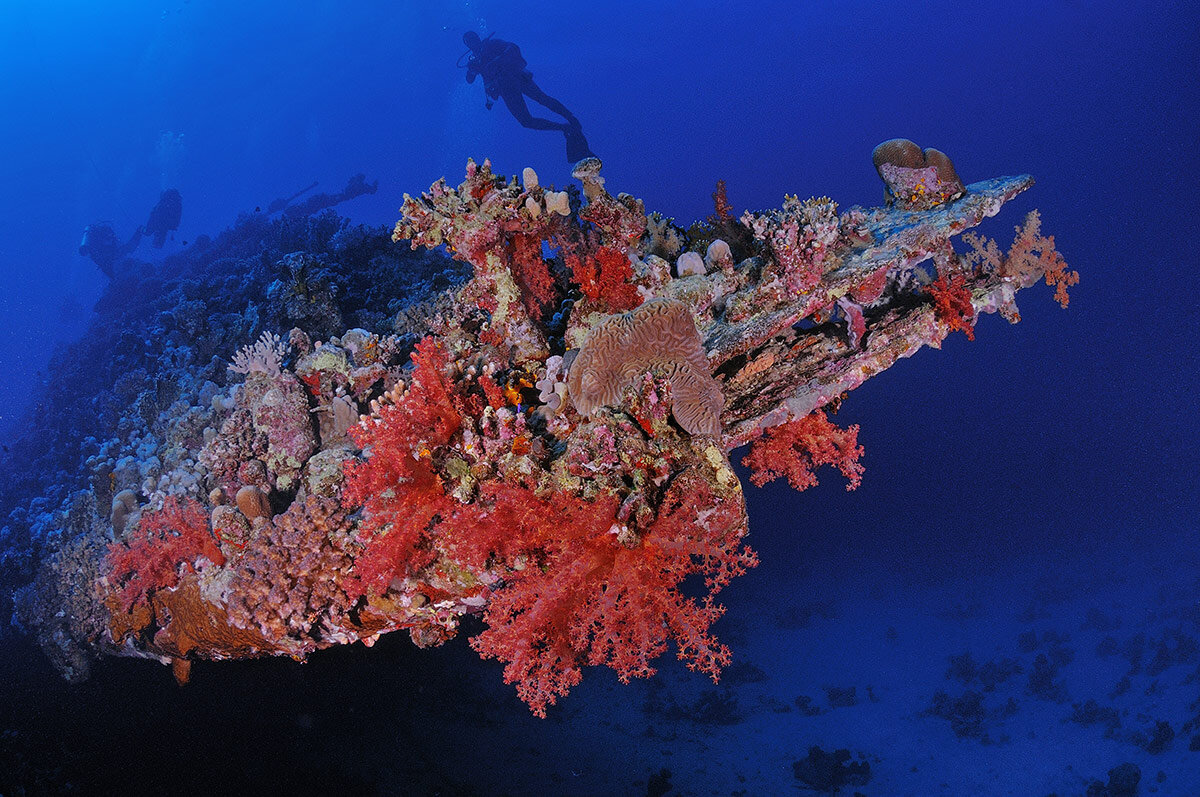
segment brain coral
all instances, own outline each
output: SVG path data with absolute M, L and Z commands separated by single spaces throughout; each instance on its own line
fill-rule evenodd
M 669 380 L 672 388 L 674 418 L 690 434 L 718 435 L 720 431 L 720 414 L 725 403 L 720 386 L 712 376 L 709 363 L 690 312 L 684 303 L 671 299 L 653 299 L 626 313 L 609 316 L 589 331 L 570 369 L 568 391 L 574 405 L 581 414 L 589 415 L 601 406 L 618 404 L 623 389 L 647 371 L 653 371 Z

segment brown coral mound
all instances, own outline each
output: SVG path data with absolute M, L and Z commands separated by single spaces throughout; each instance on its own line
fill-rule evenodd
M 919 146 L 910 140 L 901 138 L 896 138 L 881 143 L 873 150 L 872 157 L 875 168 L 879 171 L 884 163 L 905 168 L 922 168 L 928 165 Z
M 647 371 L 656 371 L 668 379 L 672 388 L 674 418 L 688 434 L 716 435 L 720 433 L 720 414 L 725 403 L 719 383 L 712 377 L 710 366 L 690 311 L 682 302 L 670 299 L 656 299 L 646 302 L 631 312 L 609 316 L 590 330 L 570 370 L 568 387 L 575 409 L 588 416 L 601 406 L 619 404 L 622 390 Z
M 350 538 L 348 514 L 337 499 L 311 496 L 296 502 L 264 527 L 262 534 L 236 562 L 228 603 L 229 619 L 238 627 L 255 630 L 281 645 L 301 654 L 317 649 L 325 636 L 340 634 L 339 629 L 349 624 L 347 616 L 353 600 L 339 587 L 351 569 L 356 543 Z
M 942 185 L 955 187 L 959 193 L 965 190 L 952 162 L 948 156 L 939 150 L 932 148 L 926 148 L 923 153 L 926 164 L 935 168 L 938 180 Z
M 928 209 L 941 203 L 961 196 L 966 188 L 957 174 L 952 162 L 946 154 L 934 148 L 927 148 L 923 151 L 911 140 L 898 138 L 883 142 L 873 150 L 872 159 L 879 176 L 885 183 L 889 205 L 896 200 L 914 209 Z

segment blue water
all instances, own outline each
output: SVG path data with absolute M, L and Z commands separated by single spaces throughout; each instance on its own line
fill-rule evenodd
M 208 666 L 185 691 L 142 661 L 106 662 L 82 688 L 60 684 L 33 648 L 12 633 L 0 639 L 14 691 L 40 714 L 4 712 L 5 755 L 35 771 L 52 759 L 79 792 L 237 792 L 241 770 L 270 794 L 334 788 L 397 794 L 783 794 L 804 786 L 792 767 L 815 745 L 872 762 L 865 794 L 1079 794 L 1126 761 L 1140 768 L 1142 793 L 1200 794 L 1200 729 L 1189 727 L 1200 692 L 1200 657 L 1176 649 L 1200 638 L 1198 374 L 1200 187 L 1200 9 L 1188 2 L 681 3 L 447 3 L 23 2 L 0 6 L 0 369 L 0 433 L 13 441 L 54 372 L 45 370 L 55 347 L 82 337 L 109 279 L 76 251 L 85 225 L 105 219 L 125 238 L 167 187 L 183 195 L 182 223 L 161 252 L 143 244 L 137 255 L 153 262 L 314 181 L 330 192 L 361 171 L 380 189 L 336 208 L 358 224 L 392 225 L 403 198 L 444 175 L 456 183 L 468 158 L 490 158 L 500 174 L 532 166 L 546 183 L 570 180 L 561 133 L 524 129 L 455 66 L 467 29 L 516 41 L 540 85 L 576 113 L 613 192 L 628 191 L 682 224 L 710 213 L 714 181 L 724 178 L 735 210 L 776 207 L 785 194 L 828 195 L 844 206 L 878 204 L 883 195 L 869 155 L 879 141 L 902 136 L 949 153 L 965 182 L 1027 171 L 1038 183 L 982 228 L 1003 240 L 1032 207 L 1081 279 L 1065 312 L 1042 286 L 1020 294 L 1021 324 L 984 317 L 972 343 L 957 335 L 872 380 L 845 401 L 837 421 L 860 424 L 867 471 L 861 489 L 847 494 L 834 479 L 801 495 L 777 485 L 747 492 L 753 541 L 763 565 L 730 587 L 719 631 L 758 672 L 718 689 L 668 662 L 654 681 L 621 687 L 607 672 L 592 673 L 547 721 L 535 721 L 464 644 L 417 652 L 401 639 L 316 654 L 308 665 L 271 661 Z M 938 690 L 953 699 L 974 688 L 984 696 L 986 733 L 959 735 L 933 708 Z M 1096 652 L 1106 635 L 1131 646 L 1141 632 L 1148 662 L 1161 641 L 1169 664 L 1139 669 L 1126 693 L 1110 698 L 1128 663 Z M 970 651 L 976 662 L 1016 660 L 1022 671 L 991 689 L 947 674 L 950 658 Z M 1038 654 L 1067 649 L 1061 701 L 1029 685 Z M 1121 726 L 1069 720 L 1089 698 L 1114 707 Z M 1120 623 L 1110 632 L 1086 621 L 1092 608 Z M 693 718 L 714 700 L 735 701 L 704 722 Z M 1154 745 L 1158 722 L 1169 723 L 1174 740 Z M 808 717 L 794 699 L 807 695 L 822 712 Z

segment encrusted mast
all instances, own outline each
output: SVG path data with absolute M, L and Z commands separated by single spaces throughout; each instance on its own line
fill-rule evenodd
M 874 161 L 887 187 L 887 208 L 839 210 L 833 200 L 787 197 L 781 209 L 734 216 L 719 183 L 713 216 L 682 230 L 627 194 L 608 194 L 596 158 L 575 166 L 582 190 L 544 188 L 530 169 L 510 181 L 473 162 L 455 189 L 440 180 L 419 198 L 407 197 L 392 239 L 447 250 L 473 267 L 474 277 L 433 303 L 423 339 L 411 350 L 400 340 L 355 329 L 321 344 L 295 328 L 285 340 L 268 334 L 233 360 L 244 381 L 210 402 L 218 413 L 197 443 L 186 474 L 143 492 L 119 492 L 101 540 L 83 535 L 50 559 L 20 605 L 51 655 L 69 675 L 84 671 L 89 650 L 160 659 L 186 681 L 191 661 L 285 654 L 299 659 L 318 649 L 404 629 L 423 647 L 454 636 L 464 614 L 480 614 L 485 628 L 470 641 L 479 654 L 505 662 L 505 678 L 539 716 L 580 679 L 583 665 L 608 665 L 624 680 L 653 673 L 653 660 L 671 647 L 689 666 L 717 678 L 731 654 L 709 631 L 723 610 L 713 596 L 757 560 L 744 541 L 748 527 L 742 489 L 727 457 L 744 444 L 755 485 L 783 475 L 799 490 L 815 483 L 814 469 L 832 464 L 856 487 L 862 475 L 855 427 L 839 430 L 823 412 L 868 378 L 956 330 L 971 336 L 977 315 L 995 311 L 1016 322 L 1015 292 L 1044 278 L 1062 303 L 1075 280 L 1031 213 L 1008 252 L 967 233 L 968 254 L 956 254 L 950 242 L 1033 184 L 1027 175 L 962 185 L 945 155 L 898 139 L 877 148 Z M 706 595 L 694 599 L 679 586 L 691 574 L 702 575 Z

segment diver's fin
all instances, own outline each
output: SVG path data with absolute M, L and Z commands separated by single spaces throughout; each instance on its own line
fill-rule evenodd
M 595 156 L 591 150 L 581 128 L 577 127 L 569 127 L 563 131 L 566 139 L 566 151 L 568 163 L 574 164 L 581 160 Z

